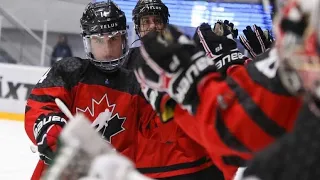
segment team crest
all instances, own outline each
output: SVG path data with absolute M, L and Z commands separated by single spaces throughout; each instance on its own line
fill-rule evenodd
M 95 118 L 93 122 L 92 121 L 92 125 L 96 130 L 96 131 L 100 133 L 104 139 L 110 143 L 111 143 L 112 137 L 120 133 L 126 129 L 123 126 L 124 123 L 126 119 L 126 117 L 121 117 L 120 118 L 119 113 L 115 113 L 114 110 L 116 106 L 116 104 L 110 104 L 108 98 L 107 94 L 106 94 L 99 100 L 92 99 L 91 106 L 90 108 L 89 106 L 84 109 L 78 108 L 76 108 L 76 113 L 80 112 L 86 114 L 86 116 L 92 116 L 90 117 Z

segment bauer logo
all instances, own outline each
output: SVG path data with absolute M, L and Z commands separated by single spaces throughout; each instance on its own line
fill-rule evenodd
M 6 80 L 7 79 L 3 76 L 0 76 L 0 98 L 5 99 L 22 100 L 26 100 L 35 84 L 31 84 L 27 83 L 17 82 Z
M 211 66 L 215 65 L 214 64 L 214 63 L 211 59 L 204 57 L 200 57 L 202 58 L 197 59 L 194 64 L 191 65 L 186 71 L 184 75 L 178 83 L 175 94 L 174 95 L 178 103 L 179 102 L 180 103 L 184 101 L 185 97 L 192 85 L 201 73 L 202 72 Z M 203 55 L 201 54 L 199 53 L 199 55 Z
M 245 56 L 241 53 L 239 52 L 235 52 L 228 55 L 224 56 L 223 56 L 221 60 L 217 61 L 216 64 L 217 69 L 219 69 L 226 65 L 227 64 L 231 63 L 231 61 L 235 61 L 243 58 Z
M 66 124 L 67 124 L 67 121 L 63 118 L 59 116 L 55 115 L 52 115 L 46 116 L 42 114 L 36 121 L 34 125 L 34 134 L 35 138 L 38 138 L 38 136 L 41 132 L 43 128 L 46 130 L 52 125 L 56 124 L 62 127 Z M 42 132 L 42 136 L 43 134 L 45 132 Z

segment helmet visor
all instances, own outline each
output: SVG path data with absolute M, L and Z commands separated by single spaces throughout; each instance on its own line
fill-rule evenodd
M 129 50 L 127 40 L 127 33 L 124 29 L 123 31 L 116 31 L 109 33 L 98 34 L 88 35 L 84 37 L 85 50 L 89 58 L 97 64 L 99 64 L 102 66 L 109 67 L 106 69 L 112 69 L 117 66 L 119 65 L 120 61 L 124 59 L 126 56 Z

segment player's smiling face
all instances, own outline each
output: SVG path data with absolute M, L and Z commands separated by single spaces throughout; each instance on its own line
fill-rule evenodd
M 161 32 L 163 31 L 165 26 L 161 17 L 157 15 L 146 15 L 148 16 L 143 16 L 140 20 L 140 26 L 139 33 L 141 37 L 142 37 L 148 33 L 148 32 L 152 31 L 156 31 Z

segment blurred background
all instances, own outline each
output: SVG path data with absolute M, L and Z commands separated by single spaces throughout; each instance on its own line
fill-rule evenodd
M 80 37 L 80 25 L 79 20 L 83 12 L 86 5 L 91 0 L 0 0 L 0 62 L 9 63 L 49 67 L 51 57 L 53 53 L 59 53 L 56 47 L 59 41 L 66 45 L 70 50 L 73 56 L 85 57 L 81 35 Z M 209 1 L 175 0 L 162 0 L 168 6 L 170 14 L 169 23 L 176 25 L 184 32 L 191 36 L 194 34 L 195 28 L 203 22 L 207 22 L 213 25 L 218 20 L 228 20 L 234 23 L 239 30 L 240 35 L 247 25 L 256 24 L 264 29 L 271 29 L 271 17 L 270 13 L 265 12 L 261 0 L 213 0 Z M 127 20 L 129 27 L 128 35 L 130 44 L 138 38 L 135 33 L 132 22 L 132 10 L 137 2 L 137 0 L 114 0 L 126 14 Z

